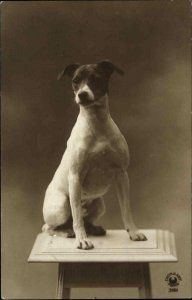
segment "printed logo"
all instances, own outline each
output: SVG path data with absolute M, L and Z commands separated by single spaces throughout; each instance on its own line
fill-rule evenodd
M 169 272 L 171 273 L 168 273 L 165 279 L 165 281 L 167 281 L 168 286 L 169 284 L 169 292 L 178 292 L 178 287 L 180 283 L 181 280 L 182 282 L 182 280 L 181 276 L 177 273 L 173 272 Z

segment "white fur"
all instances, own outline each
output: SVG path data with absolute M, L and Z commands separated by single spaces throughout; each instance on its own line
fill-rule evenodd
M 72 130 L 71 135 L 67 143 L 67 146 L 60 164 L 46 192 L 43 209 L 45 223 L 44 230 L 51 231 L 57 226 L 66 222 L 71 212 L 73 219 L 73 227 L 75 232 L 77 245 L 78 248 L 87 249 L 93 248 L 93 244 L 87 237 L 84 226 L 83 216 L 82 203 L 90 202 L 103 197 L 111 186 L 116 187 L 116 196 L 119 201 L 124 225 L 133 240 L 144 240 L 145 236 L 138 232 L 132 218 L 130 206 L 128 176 L 126 171 L 128 164 L 129 156 L 127 143 L 117 126 L 112 119 L 109 112 L 108 103 L 108 96 L 106 95 L 100 99 L 101 106 L 97 106 L 97 108 L 93 105 L 87 108 L 80 105 L 80 112 L 76 122 Z M 81 91 L 87 91 L 94 102 L 94 96 L 88 85 L 83 85 L 76 95 L 76 101 L 78 104 L 78 93 Z

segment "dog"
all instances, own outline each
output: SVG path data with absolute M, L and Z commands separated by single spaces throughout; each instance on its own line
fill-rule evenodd
M 105 207 L 103 197 L 107 192 L 111 186 L 115 186 L 116 196 L 119 201 L 124 226 L 129 235 L 130 239 L 134 241 L 143 241 L 147 239 L 144 234 L 139 231 L 134 223 L 131 212 L 129 190 L 129 181 L 127 171 L 129 160 L 129 154 L 127 142 L 115 123 L 112 119 L 109 111 L 108 96 L 108 87 L 109 79 L 114 71 L 123 76 L 124 72 L 107 59 L 98 63 L 85 65 L 75 64 L 68 65 L 59 75 L 58 79 L 66 75 L 72 78 L 72 86 L 75 97 L 75 101 L 79 106 L 79 114 L 70 136 L 67 142 L 67 147 L 65 151 L 60 164 L 53 178 L 46 191 L 43 207 L 43 214 L 45 223 L 42 230 L 51 234 L 62 228 L 66 228 L 70 229 L 68 237 L 76 237 L 76 247 L 85 250 L 92 249 L 94 246 L 88 235 L 105 235 L 106 231 L 103 227 L 94 225 L 95 221 L 105 213 Z

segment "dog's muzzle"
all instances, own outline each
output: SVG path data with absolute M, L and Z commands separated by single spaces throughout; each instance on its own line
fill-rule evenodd
M 79 104 L 84 105 L 85 105 L 85 106 L 93 103 L 93 100 L 90 100 L 89 96 L 87 92 L 84 91 L 78 94 L 79 101 Z
M 90 101 L 89 98 L 89 96 L 87 92 L 85 91 L 83 91 L 79 93 L 78 96 L 80 100 L 80 102 L 83 102 L 81 103 L 85 102 Z
M 86 86 L 84 88 L 79 91 L 76 95 L 76 101 L 77 103 L 85 106 L 93 103 L 94 100 L 94 96 L 91 90 Z

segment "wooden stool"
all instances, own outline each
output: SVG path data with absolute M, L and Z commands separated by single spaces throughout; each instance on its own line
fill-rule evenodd
M 139 298 L 152 298 L 149 262 L 176 262 L 177 260 L 174 235 L 168 231 L 156 230 L 141 230 L 149 240 L 137 242 L 129 240 L 127 233 L 123 230 L 108 230 L 106 236 L 102 237 L 90 237 L 94 244 L 95 248 L 91 250 L 81 250 L 75 248 L 75 239 L 69 239 L 59 236 L 50 236 L 46 233 L 42 233 L 38 235 L 28 260 L 30 262 L 50 262 L 59 263 L 58 279 L 56 295 L 56 299 L 70 299 L 70 289 L 73 287 L 139 287 Z

